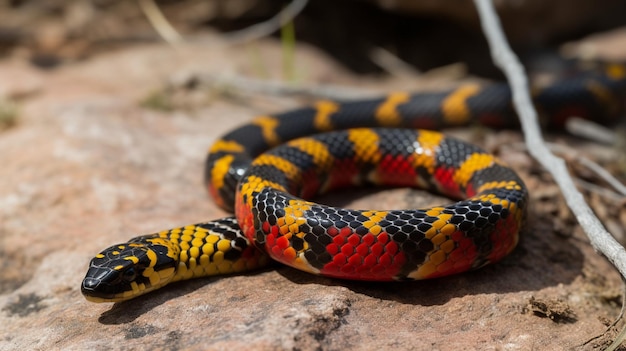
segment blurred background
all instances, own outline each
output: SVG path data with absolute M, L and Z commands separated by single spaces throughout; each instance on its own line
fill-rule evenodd
M 138 42 L 162 41 L 149 18 L 156 16 L 148 8 L 158 8 L 176 32 L 187 40 L 209 32 L 218 33 L 237 31 L 269 20 L 295 2 L 272 0 L 236 0 L 134 1 L 112 0 L 73 1 L 51 0 L 2 0 L 0 4 L 0 55 L 21 57 L 39 67 L 49 69 Z M 472 0 L 422 0 L 341 0 L 333 1 L 309 0 L 293 21 L 293 31 L 298 41 L 309 43 L 325 51 L 348 69 L 358 73 L 379 73 L 385 70 L 378 61 L 382 49 L 419 70 L 426 70 L 451 63 L 464 62 L 471 72 L 481 75 L 497 75 L 490 62 Z M 496 4 L 508 37 L 516 51 L 524 57 L 552 50 L 560 43 L 578 39 L 591 33 L 609 30 L 626 24 L 626 2 L 621 0 L 580 0 L 573 3 L 567 0 L 499 0 Z M 273 36 L 280 36 L 278 27 L 274 27 Z

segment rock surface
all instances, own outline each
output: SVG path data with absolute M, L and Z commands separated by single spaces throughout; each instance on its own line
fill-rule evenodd
M 614 332 L 584 345 L 587 340 L 602 334 L 619 312 L 620 278 L 608 262 L 593 251 L 580 229 L 574 223 L 559 232 L 551 220 L 553 214 L 542 211 L 545 201 L 537 194 L 519 247 L 502 263 L 463 275 L 429 281 L 401 284 L 384 284 L 338 281 L 317 277 L 279 266 L 247 274 L 182 282 L 133 301 L 115 304 L 91 304 L 81 297 L 79 286 L 91 257 L 101 249 L 135 235 L 224 216 L 202 191 L 201 175 L 206 149 L 219 135 L 261 113 L 276 111 L 295 104 L 291 98 L 272 99 L 244 98 L 218 92 L 201 96 L 203 107 L 157 111 L 143 107 L 138 103 L 158 90 L 169 77 L 192 71 L 213 72 L 253 72 L 253 64 L 266 64 L 272 77 L 280 71 L 278 45 L 263 41 L 252 58 L 249 48 L 197 46 L 175 51 L 164 45 L 143 45 L 100 56 L 50 72 L 38 71 L 17 61 L 0 61 L 0 90 L 8 97 L 20 89 L 20 118 L 17 126 L 0 134 L 0 350 L 143 350 L 231 350 L 237 348 L 259 350 L 335 350 L 358 349 L 468 350 L 593 349 L 607 344 Z M 314 81 L 373 86 L 376 82 L 359 80 L 337 69 L 330 61 L 313 50 L 301 48 L 296 61 Z M 336 196 L 327 200 L 345 202 L 352 206 L 403 207 L 417 205 L 422 192 L 408 189 L 367 193 L 363 198 Z M 533 163 L 520 151 L 508 150 L 506 159 L 520 170 L 531 189 L 550 182 L 523 169 Z M 491 144 L 521 139 L 516 132 L 494 132 Z M 378 88 L 394 88 L 393 82 L 384 82 Z

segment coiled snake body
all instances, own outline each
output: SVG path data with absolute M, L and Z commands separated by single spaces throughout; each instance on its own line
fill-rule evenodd
M 205 175 L 208 191 L 222 208 L 235 211 L 235 216 L 137 237 L 106 249 L 92 259 L 80 290 L 87 299 L 96 302 L 112 302 L 126 300 L 156 289 L 174 281 L 209 275 L 234 273 L 258 268 L 268 262 L 268 257 L 304 271 L 337 278 L 382 281 L 423 279 L 448 275 L 478 268 L 501 259 L 515 248 L 527 208 L 528 192 L 522 180 L 499 160 L 477 147 L 433 131 L 414 128 L 436 129 L 447 126 L 458 126 L 476 122 L 497 127 L 509 127 L 517 125 L 511 109 L 510 92 L 506 85 L 466 85 L 449 92 L 428 94 L 394 93 L 379 99 L 345 103 L 321 101 L 311 107 L 272 116 L 261 116 L 222 137 L 210 148 Z M 617 65 L 606 65 L 602 71 L 565 80 L 535 93 L 535 101 L 540 111 L 548 117 L 548 126 L 560 126 L 570 114 L 607 122 L 621 115 L 626 87 L 626 69 Z M 419 210 L 354 210 L 329 207 L 304 200 L 321 193 L 364 184 L 420 187 L 461 201 L 452 204 Z

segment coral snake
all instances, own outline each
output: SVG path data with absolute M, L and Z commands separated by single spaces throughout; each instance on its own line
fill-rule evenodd
M 339 278 L 378 281 L 397 281 L 438 277 L 478 268 L 501 259 L 515 248 L 528 204 L 528 192 L 521 179 L 499 160 L 477 147 L 430 130 L 479 123 L 495 127 L 515 127 L 517 122 L 511 105 L 511 94 L 507 84 L 482 85 L 468 84 L 446 92 L 422 94 L 393 93 L 381 98 L 354 102 L 321 101 L 310 107 L 271 116 L 261 116 L 217 140 L 210 149 L 206 165 L 205 179 L 209 192 L 221 207 L 235 212 L 235 216 L 144 235 L 105 249 L 91 260 L 80 290 L 87 300 L 95 302 L 123 301 L 162 287 L 170 282 L 202 276 L 240 272 L 257 268 L 268 262 L 268 254 L 275 260 L 304 271 Z M 606 64 L 599 70 L 571 77 L 534 92 L 534 100 L 539 111 L 547 117 L 547 127 L 559 127 L 571 114 L 608 123 L 623 113 L 626 88 L 626 69 L 619 65 Z M 419 210 L 355 210 L 329 207 L 304 200 L 318 194 L 357 185 L 416 186 L 460 200 L 448 205 Z

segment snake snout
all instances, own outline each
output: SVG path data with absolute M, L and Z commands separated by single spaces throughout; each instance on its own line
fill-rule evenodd
M 117 275 L 114 271 L 93 267 L 91 267 L 82 282 L 81 287 L 81 292 L 88 301 L 97 302 L 106 302 L 116 298 L 116 285 L 108 283 L 111 279 L 111 274 Z
M 99 286 L 100 282 L 99 280 L 92 278 L 86 277 L 83 281 L 81 287 L 81 292 L 86 295 L 90 294 L 95 291 L 96 291 L 98 286 Z
M 176 271 L 177 262 L 175 248 L 172 249 L 169 241 L 150 235 L 138 237 L 128 243 L 111 246 L 95 256 L 91 261 L 88 271 L 81 285 L 81 292 L 89 302 L 116 302 L 126 300 L 132 297 L 147 293 L 164 285 L 172 280 Z

